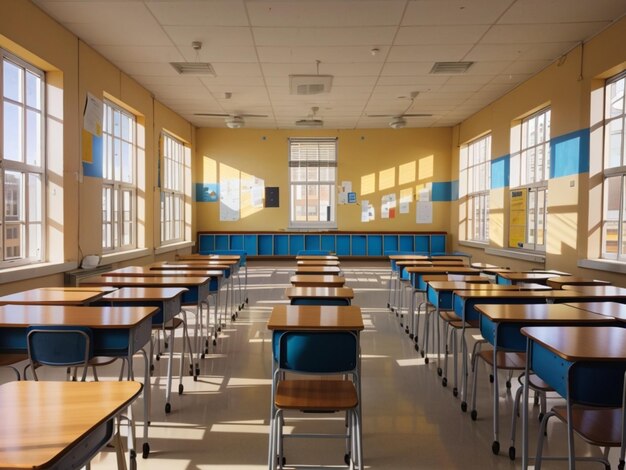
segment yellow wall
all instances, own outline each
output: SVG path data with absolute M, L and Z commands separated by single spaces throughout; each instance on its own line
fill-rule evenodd
M 451 128 L 391 130 L 393 129 L 290 131 L 241 129 L 204 129 L 198 129 L 195 183 L 214 183 L 219 181 L 220 174 L 247 175 L 262 179 L 266 187 L 279 186 L 280 207 L 245 212 L 239 221 L 219 222 L 219 202 L 200 202 L 197 208 L 197 230 L 233 230 L 267 231 L 288 229 L 289 220 L 288 149 L 288 137 L 338 137 L 338 186 L 343 181 L 351 181 L 353 191 L 357 193 L 357 201 L 366 200 L 376 208 L 375 221 L 361 223 L 361 206 L 354 204 L 338 205 L 337 213 L 338 229 L 349 231 L 447 231 L 449 225 L 448 214 L 449 202 L 435 202 L 433 212 L 433 224 L 415 224 L 415 190 L 431 182 L 449 182 Z M 392 193 L 396 194 L 397 204 L 395 219 L 380 219 L 381 197 Z M 399 214 L 399 200 L 401 191 L 412 190 L 413 197 L 408 214 Z

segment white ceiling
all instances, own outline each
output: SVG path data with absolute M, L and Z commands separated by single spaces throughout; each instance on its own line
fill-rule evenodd
M 224 127 L 224 118 L 195 117 L 194 113 L 267 114 L 268 118 L 246 118 L 246 127 L 265 128 L 295 128 L 295 121 L 309 116 L 315 105 L 326 129 L 385 128 L 391 119 L 368 117 L 373 114 L 430 113 L 432 117 L 407 118 L 408 127 L 435 127 L 455 125 L 541 70 L 580 42 L 599 32 L 626 13 L 626 0 L 617 0 L 33 0 L 41 8 L 153 93 L 157 99 L 199 127 Z M 290 95 L 289 74 L 317 74 L 316 61 L 320 61 L 318 73 L 334 75 L 331 93 L 305 96 Z M 217 76 L 178 75 L 168 62 L 211 62 Z M 474 61 L 473 66 L 464 75 L 433 75 L 429 73 L 435 61 Z M 201 40 L 203 47 L 197 53 L 190 43 Z M 410 97 L 412 92 L 420 92 L 412 103 Z

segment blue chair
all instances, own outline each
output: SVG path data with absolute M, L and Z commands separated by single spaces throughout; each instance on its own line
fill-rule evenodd
M 284 439 L 294 437 L 321 437 L 346 439 L 345 463 L 359 469 L 363 469 L 362 458 L 359 363 L 359 341 L 356 334 L 348 331 L 326 332 L 312 332 L 288 331 L 276 336 L 274 348 L 277 352 L 277 361 L 272 384 L 272 411 L 270 432 L 269 469 L 282 468 L 286 462 L 283 443 Z M 299 411 L 307 413 L 325 413 L 346 412 L 347 427 L 339 433 L 324 434 L 294 433 L 283 435 L 284 415 L 285 411 Z M 311 374 L 335 376 L 331 378 L 310 378 Z M 289 372 L 289 379 L 285 378 L 285 372 Z
M 95 381 L 98 380 L 96 367 L 110 364 L 115 361 L 116 357 L 93 356 L 93 335 L 90 328 L 78 326 L 62 326 L 31 326 L 27 328 L 27 350 L 34 379 L 39 381 L 36 370 L 40 366 L 66 367 L 69 375 L 70 367 L 84 367 L 81 381 L 85 381 L 88 368 L 92 367 Z M 73 378 L 76 379 L 76 372 Z

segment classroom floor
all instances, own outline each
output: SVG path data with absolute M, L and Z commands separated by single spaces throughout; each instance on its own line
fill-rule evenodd
M 347 285 L 355 288 L 354 304 L 362 307 L 366 330 L 362 333 L 363 441 L 365 467 L 369 469 L 506 469 L 521 468 L 520 457 L 513 463 L 508 457 L 511 411 L 514 393 L 501 389 L 501 451 L 499 457 L 492 454 L 492 406 L 491 389 L 485 368 L 481 366 L 478 390 L 478 421 L 472 421 L 468 413 L 461 413 L 459 399 L 453 397 L 451 386 L 443 388 L 433 360 L 428 365 L 418 356 L 395 316 L 386 308 L 388 263 L 342 262 Z M 171 414 L 164 413 L 164 379 L 166 363 L 162 358 L 152 381 L 153 402 L 150 435 L 151 453 L 149 459 L 138 458 L 138 469 L 267 469 L 269 403 L 270 397 L 270 334 L 265 325 L 273 305 L 286 302 L 282 295 L 288 284 L 294 262 L 286 262 L 277 268 L 274 262 L 250 262 L 249 275 L 249 306 L 241 312 L 238 319 L 223 329 L 217 345 L 202 362 L 200 379 L 195 383 L 191 377 L 184 377 L 184 395 L 174 395 Z M 343 442 L 318 439 L 289 441 L 286 445 L 287 464 L 303 464 L 310 468 L 343 468 Z M 554 422 L 549 428 L 544 454 L 556 455 L 567 450 L 563 425 Z M 302 415 L 286 425 L 310 429 L 342 429 L 343 419 L 337 414 L 330 423 L 315 423 L 316 415 Z M 108 449 L 94 458 L 91 466 L 94 470 L 115 468 L 113 453 Z M 577 454 L 599 455 L 600 451 L 577 440 Z M 538 409 L 532 413 L 531 448 L 535 449 Z M 542 468 L 567 468 L 566 462 L 546 462 Z M 580 463 L 577 468 L 600 468 L 598 463 Z M 610 452 L 613 465 L 617 464 L 618 450 Z M 517 454 L 521 456 L 520 425 L 517 442 Z M 136 414 L 141 418 L 141 407 L 136 405 Z M 549 406 L 559 400 L 548 400 Z

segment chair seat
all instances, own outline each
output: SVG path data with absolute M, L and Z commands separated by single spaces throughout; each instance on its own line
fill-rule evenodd
M 164 329 L 170 331 L 170 330 L 174 330 L 181 326 L 184 322 L 182 319 L 175 317 L 174 318 L 163 326 L 162 324 L 156 324 L 152 325 L 152 329 L 155 330 L 159 330 Z
M 584 440 L 593 445 L 602 446 L 616 447 L 621 445 L 621 428 L 622 412 L 621 408 L 591 408 L 574 406 L 572 427 Z M 555 406 L 552 410 L 561 420 L 567 422 L 567 408 L 564 406 Z
M 89 360 L 88 364 L 90 367 L 95 366 L 95 367 L 102 366 L 110 364 L 114 362 L 118 359 L 117 357 L 101 356 L 95 356 Z
M 358 396 L 354 385 L 351 381 L 343 380 L 310 380 L 287 380 L 279 382 L 276 390 L 275 399 L 275 407 L 282 409 L 295 409 L 303 411 L 335 411 L 351 409 L 358 405 Z
M 520 370 L 525 369 L 526 356 L 525 353 L 517 352 L 510 352 L 498 351 L 496 357 L 498 369 L 509 370 Z M 489 365 L 493 366 L 493 350 L 479 351 L 479 357 L 483 359 Z
M 28 354 L 23 354 L 16 353 L 14 354 L 0 354 L 0 367 L 9 366 L 19 362 L 28 360 Z
M 457 322 L 462 321 L 461 317 L 458 316 L 454 311 L 450 310 L 441 310 L 439 313 L 440 318 L 444 321 L 447 322 Z

